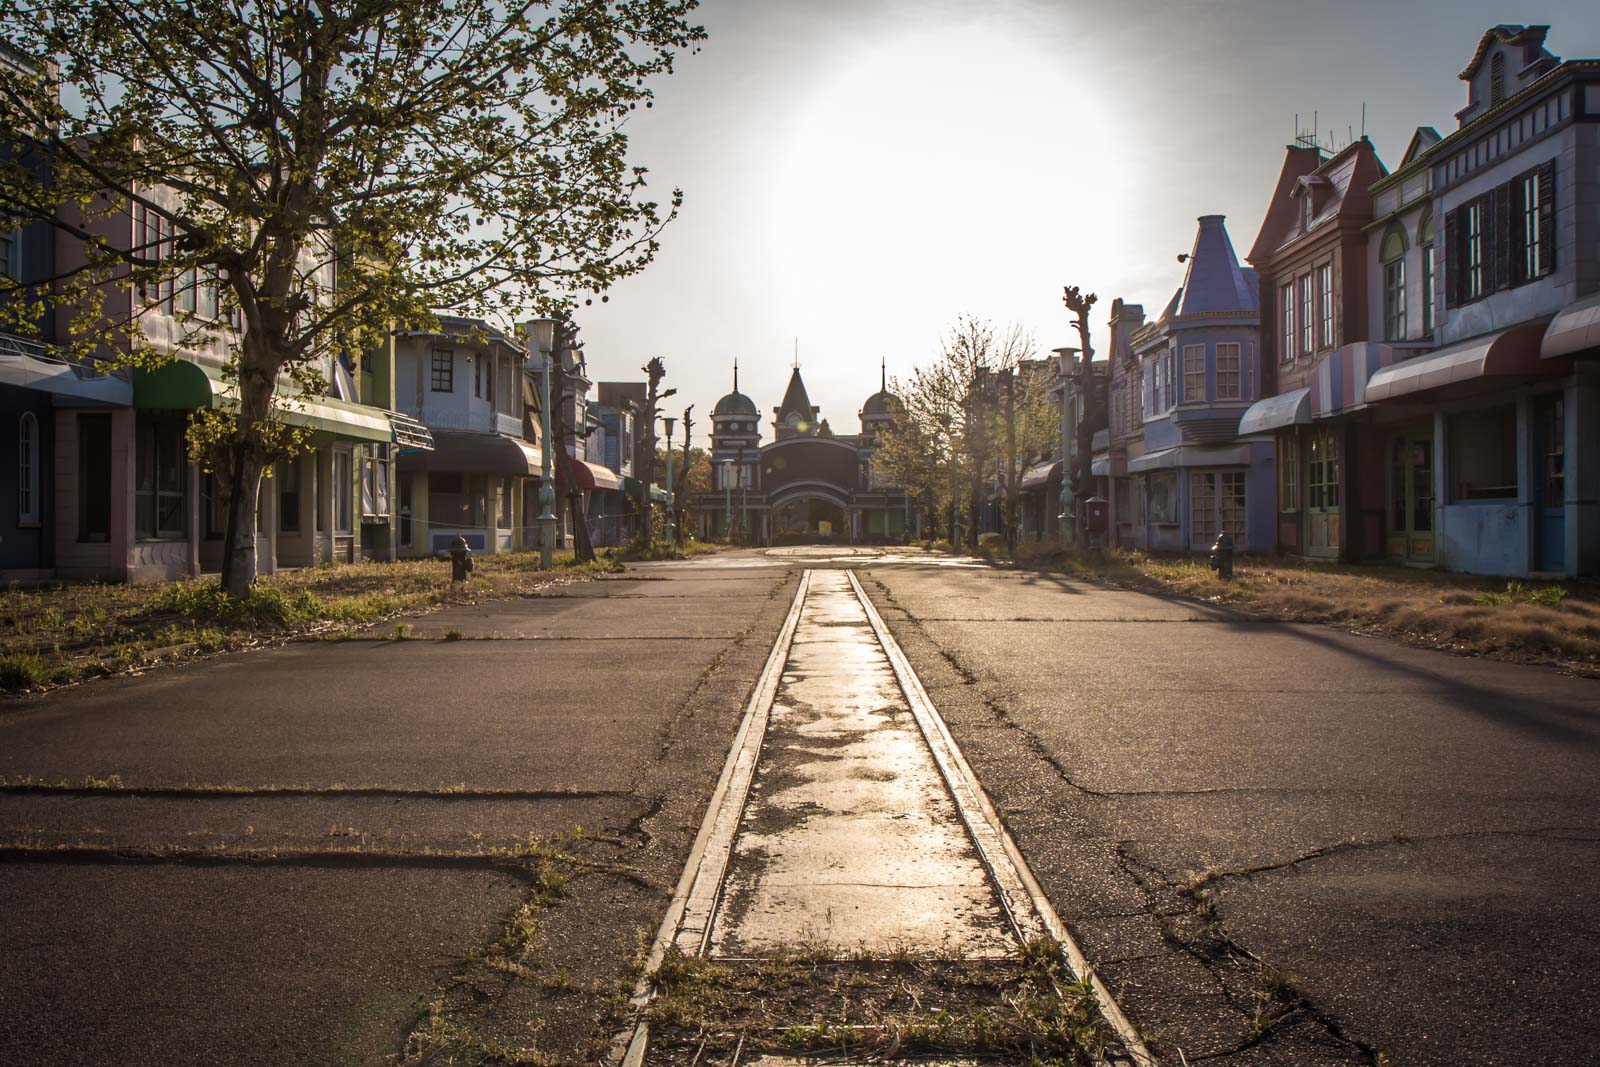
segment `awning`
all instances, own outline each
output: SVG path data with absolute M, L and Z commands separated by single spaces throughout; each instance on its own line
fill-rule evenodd
M 403 413 L 387 411 L 393 427 L 397 456 L 423 451 L 430 451 L 434 449 L 433 435 L 427 426 L 414 418 Z
M 1373 342 L 1359 342 L 1338 348 L 1324 356 L 1312 369 L 1310 380 L 1310 414 L 1313 419 L 1330 417 L 1364 407 L 1372 399 L 1369 394 L 1370 381 L 1380 370 L 1395 364 L 1396 352 L 1390 345 Z
M 111 376 L 84 365 L 53 356 L 43 345 L 8 334 L 0 333 L 0 383 L 80 399 L 121 406 L 131 404 L 132 390 L 130 383 L 124 378 Z
M 1207 445 L 1186 445 L 1150 452 L 1128 461 L 1128 472 L 1133 473 L 1161 469 L 1184 467 L 1237 466 L 1248 465 L 1250 461 L 1250 446 L 1246 444 L 1217 446 Z
M 541 455 L 537 447 L 521 439 L 499 434 L 436 430 L 433 434 L 434 449 L 430 452 L 403 453 L 400 458 L 400 469 L 507 476 L 538 476 L 541 469 Z
M 1047 487 L 1051 484 L 1060 482 L 1062 463 L 1058 460 L 1052 463 L 1035 465 L 1028 468 L 1024 471 L 1020 484 L 1020 488 L 1025 491 L 1033 491 Z
M 1106 457 L 1092 460 L 1090 468 L 1091 477 L 1109 477 L 1111 472 L 1110 458 Z
M 175 360 L 153 369 L 136 369 L 133 378 L 132 398 L 134 408 L 184 410 L 207 409 L 232 410 L 238 407 L 237 385 L 223 379 L 221 370 L 182 360 Z M 277 394 L 274 403 L 285 423 L 358 440 L 389 442 L 394 441 L 394 430 L 390 418 L 382 409 L 325 397 L 309 397 L 302 394 Z
M 661 486 L 652 485 L 650 488 L 650 497 L 652 502 L 660 504 L 667 504 L 669 497 L 667 493 Z
M 1310 423 L 1310 388 L 1303 388 L 1258 400 L 1246 411 L 1239 424 L 1238 435 L 1243 436 L 1272 431 L 1294 425 L 1304 425 Z
M 622 481 L 616 473 L 604 466 L 574 459 L 572 465 L 574 481 L 579 489 L 592 490 L 617 490 L 622 488 Z
M 1453 384 L 1487 378 L 1551 374 L 1556 368 L 1540 362 L 1540 340 L 1546 330 L 1544 323 L 1524 323 L 1496 333 L 1487 335 L 1381 369 L 1373 375 L 1366 388 L 1366 401 L 1392 400 Z
M 1561 310 L 1545 331 L 1540 348 L 1541 358 L 1551 359 L 1583 354 L 1591 356 L 1600 354 L 1600 291 L 1571 303 Z

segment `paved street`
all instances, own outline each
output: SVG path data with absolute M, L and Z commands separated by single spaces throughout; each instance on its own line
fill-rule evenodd
M 1212 610 L 1041 575 L 910 553 L 815 549 L 734 552 L 551 589 L 545 596 L 448 610 L 414 621 L 410 638 L 301 643 L 0 706 L 1 950 L 0 1063 L 375 1063 L 397 1054 L 443 1002 L 481 1042 L 538 1048 L 567 1063 L 593 1062 L 618 1021 L 604 1001 L 633 986 L 627 965 L 657 929 L 805 569 L 820 584 L 776 699 L 741 843 L 732 848 L 722 945 L 748 950 L 771 932 L 762 915 L 826 934 L 802 888 L 807 857 L 852 854 L 837 835 L 878 833 L 898 813 L 955 872 L 906 884 L 967 887 L 951 932 L 980 930 L 995 901 L 980 885 L 876 648 L 836 569 L 851 566 L 1053 905 L 1161 1063 L 1320 1064 L 1461 1064 L 1586 1062 L 1600 1026 L 1591 991 L 1600 933 L 1600 688 L 1550 671 L 1455 657 L 1316 627 L 1249 622 Z M 518 844 L 582 827 L 573 883 L 540 913 L 522 980 L 488 980 L 471 969 L 533 892 Z M 869 681 L 850 705 L 829 676 L 840 661 Z M 859 913 L 838 926 L 840 944 L 874 938 Z M 883 873 L 860 868 L 833 880 L 855 886 Z

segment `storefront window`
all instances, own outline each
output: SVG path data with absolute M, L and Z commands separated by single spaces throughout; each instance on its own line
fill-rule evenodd
M 343 534 L 351 533 L 353 525 L 353 458 L 351 450 L 347 448 L 335 449 L 333 456 L 333 488 L 336 532 Z
M 1293 512 L 1299 509 L 1298 490 L 1298 442 L 1295 432 L 1291 431 L 1279 437 L 1278 454 L 1280 481 L 1280 511 Z
M 1178 522 L 1178 508 L 1176 475 L 1171 472 L 1151 474 L 1148 478 L 1149 523 L 1172 524 Z
M 1338 508 L 1340 503 L 1340 473 L 1337 440 L 1331 431 L 1320 430 L 1312 433 L 1310 440 L 1307 461 L 1308 506 L 1313 509 L 1330 510 Z
M 1518 494 L 1516 466 L 1517 450 L 1517 419 L 1515 405 L 1507 404 L 1489 409 L 1452 415 L 1447 420 L 1448 461 L 1453 487 L 1453 499 L 1458 502 L 1481 500 L 1515 500 Z
M 301 499 L 300 461 L 290 460 L 279 464 L 274 479 L 278 484 L 279 531 L 286 533 L 298 533 L 300 529 Z
M 140 419 L 136 429 L 136 535 L 141 539 L 179 539 L 186 535 L 186 473 L 184 427 L 180 421 Z

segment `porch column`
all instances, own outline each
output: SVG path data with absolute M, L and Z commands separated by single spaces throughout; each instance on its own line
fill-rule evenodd
M 187 523 L 188 527 L 187 546 L 187 563 L 188 573 L 191 578 L 199 576 L 200 571 L 200 549 L 201 529 L 200 524 L 201 508 L 200 504 L 201 486 L 200 468 L 198 463 L 189 460 L 187 464 Z
M 334 519 L 333 510 L 333 468 L 331 448 L 318 448 L 313 454 L 312 468 L 314 489 L 313 542 L 312 564 L 316 565 L 331 560 Z

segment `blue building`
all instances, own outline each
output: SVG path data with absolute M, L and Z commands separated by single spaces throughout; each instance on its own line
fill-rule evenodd
M 1271 438 L 1236 438 L 1240 417 L 1260 394 L 1258 280 L 1254 271 L 1240 266 L 1221 215 L 1201 216 L 1184 281 L 1157 319 L 1136 329 L 1128 339 L 1132 384 L 1128 395 L 1136 397 L 1143 431 L 1127 445 L 1124 478 L 1132 481 L 1131 490 L 1112 484 L 1113 497 L 1129 501 L 1127 512 L 1116 519 L 1135 547 L 1171 551 L 1202 551 L 1226 530 L 1242 550 L 1272 549 L 1274 500 L 1273 445 Z

